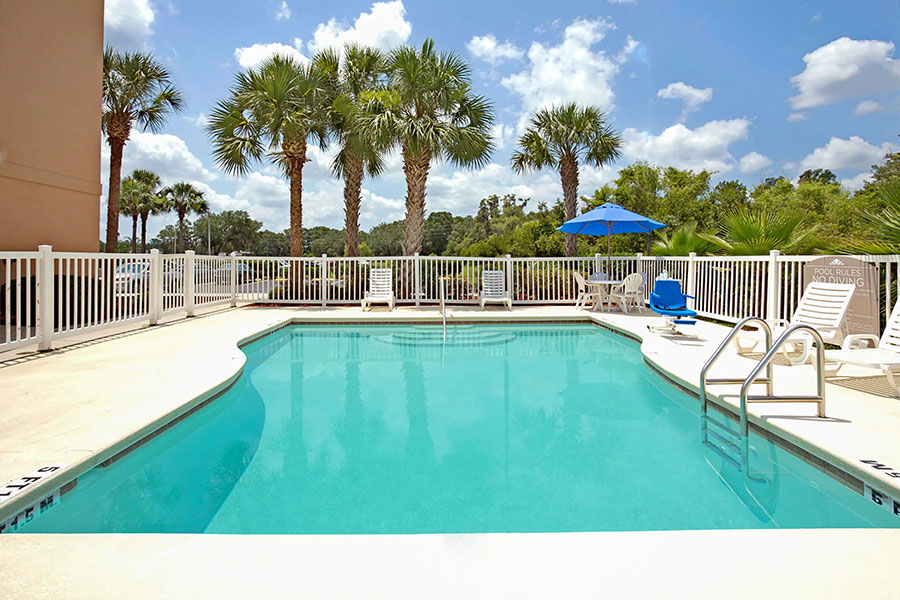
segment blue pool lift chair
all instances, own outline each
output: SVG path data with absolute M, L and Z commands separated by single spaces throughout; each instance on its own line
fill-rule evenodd
M 695 297 L 682 293 L 679 280 L 674 279 L 659 279 L 655 281 L 654 289 L 649 298 L 649 305 L 651 310 L 663 317 L 663 323 L 657 326 L 647 326 L 653 333 L 679 333 L 675 326 L 679 324 L 692 325 L 696 323 L 697 312 L 686 307 L 686 299 Z

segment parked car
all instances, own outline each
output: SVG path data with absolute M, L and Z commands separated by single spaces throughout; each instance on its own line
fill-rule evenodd
M 150 267 L 148 262 L 130 262 L 117 266 L 114 272 L 114 284 L 117 291 L 123 291 L 134 292 L 139 290 L 146 280 L 149 285 Z
M 238 283 L 242 283 L 254 280 L 254 271 L 252 267 L 246 263 L 238 261 L 234 264 L 235 269 L 236 281 Z M 231 266 L 230 264 L 224 264 L 216 269 L 216 277 L 224 281 L 229 281 Z

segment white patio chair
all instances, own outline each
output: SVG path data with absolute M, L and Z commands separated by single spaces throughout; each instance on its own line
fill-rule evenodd
M 500 270 L 483 270 L 481 276 L 481 290 L 479 294 L 479 298 L 481 309 L 484 310 L 485 304 L 489 302 L 505 304 L 512 311 L 512 303 L 510 294 L 506 291 L 505 281 L 506 277 L 504 271 Z
M 897 302 L 889 318 L 881 338 L 871 334 L 851 334 L 844 339 L 841 350 L 827 350 L 825 354 L 826 360 L 826 375 L 830 377 L 838 375 L 838 370 L 845 364 L 874 368 L 881 368 L 895 394 L 900 398 L 900 382 L 895 376 L 900 374 L 900 301 Z M 859 347 L 859 343 L 871 343 L 873 347 Z
M 812 282 L 806 288 L 790 321 L 780 319 L 773 323 L 773 343 L 788 327 L 798 324 L 810 325 L 817 330 L 826 343 L 840 345 L 848 333 L 845 318 L 855 288 L 855 284 L 845 284 L 818 282 Z M 810 335 L 801 333 L 782 348 L 784 355 L 791 364 L 802 364 L 808 360 L 812 344 Z M 764 339 L 761 333 L 741 332 L 732 339 L 739 355 L 745 355 L 753 350 Z M 799 351 L 799 356 L 794 355 Z
M 573 276 L 578 287 L 578 294 L 575 306 L 576 309 L 585 307 L 590 299 L 595 303 L 603 300 L 603 294 L 599 291 L 589 291 L 584 277 L 579 271 L 573 271 Z
M 641 290 L 643 283 L 643 279 L 640 273 L 632 273 L 625 278 L 622 283 L 613 287 L 609 294 L 609 299 L 620 307 L 623 312 L 627 314 L 629 305 L 638 308 L 643 302 L 643 295 Z
M 390 310 L 393 310 L 395 301 L 393 290 L 392 268 L 370 268 L 369 286 L 369 290 L 366 292 L 360 306 L 364 309 L 371 309 L 373 303 L 385 303 L 389 305 Z

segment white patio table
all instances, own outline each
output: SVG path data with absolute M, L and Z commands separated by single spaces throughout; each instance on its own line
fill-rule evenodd
M 610 280 L 588 279 L 584 282 L 588 288 L 592 288 L 599 292 L 599 295 L 595 301 L 592 309 L 597 312 L 605 302 L 607 306 L 606 310 L 609 310 L 609 298 L 610 288 L 615 285 L 619 285 L 623 283 L 623 280 Z

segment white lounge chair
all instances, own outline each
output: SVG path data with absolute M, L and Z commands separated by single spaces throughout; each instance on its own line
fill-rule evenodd
M 578 287 L 578 294 L 575 306 L 576 309 L 585 307 L 590 299 L 594 303 L 603 300 L 603 294 L 599 291 L 589 291 L 584 277 L 579 271 L 573 271 L 573 276 Z
M 880 368 L 887 378 L 889 384 L 896 395 L 900 398 L 900 382 L 895 376 L 900 374 L 900 301 L 897 302 L 889 318 L 881 338 L 871 334 L 851 334 L 844 339 L 841 350 L 829 350 L 825 352 L 826 362 L 826 376 L 836 376 L 840 368 L 846 364 L 875 368 Z M 873 347 L 859 347 L 859 343 L 871 343 Z
M 369 290 L 365 292 L 361 305 L 362 309 L 371 309 L 373 303 L 385 303 L 389 305 L 390 310 L 393 310 L 395 301 L 393 290 L 393 277 L 391 268 L 370 268 L 369 286 Z
M 845 318 L 849 304 L 855 290 L 855 284 L 812 282 L 806 288 L 790 321 L 780 319 L 773 324 L 773 343 L 784 331 L 787 327 L 798 324 L 810 325 L 817 330 L 826 343 L 840 345 L 848 334 Z M 784 355 L 791 364 L 801 364 L 808 361 L 812 344 L 809 334 L 800 333 L 786 345 L 782 347 Z M 745 355 L 754 350 L 763 339 L 761 332 L 743 332 L 732 338 L 739 355 Z
M 498 270 L 483 270 L 481 276 L 482 285 L 479 295 L 480 304 L 482 311 L 488 302 L 505 304 L 512 311 L 512 303 L 510 293 L 506 290 L 505 281 L 506 277 L 504 271 Z
M 616 303 L 627 315 L 629 305 L 637 308 L 643 304 L 643 296 L 642 292 L 643 278 L 641 273 L 632 273 L 625 278 L 622 283 L 613 287 L 609 294 L 610 301 Z

